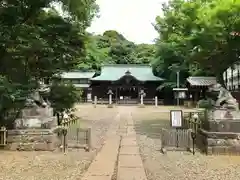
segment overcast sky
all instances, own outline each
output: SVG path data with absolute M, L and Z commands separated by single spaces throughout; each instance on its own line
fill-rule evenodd
M 161 14 L 161 9 L 163 1 L 164 2 L 168 0 L 96 0 L 100 7 L 100 17 L 93 20 L 91 27 L 87 29 L 89 32 L 93 32 L 97 34 L 101 34 L 107 30 L 116 30 L 120 33 L 124 35 L 127 39 L 136 43 L 153 43 L 153 40 L 157 37 L 157 33 L 154 29 L 152 25 L 155 21 L 156 16 Z

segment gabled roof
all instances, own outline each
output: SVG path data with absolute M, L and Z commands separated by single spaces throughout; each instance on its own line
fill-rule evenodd
M 212 77 L 196 76 L 190 76 L 192 77 L 188 77 L 187 80 L 190 84 L 192 86 L 209 86 L 217 83 L 216 77 Z
M 61 74 L 61 77 L 64 79 L 91 79 L 95 74 L 95 72 L 87 72 L 77 71 L 74 71 L 70 72 L 65 72 Z
M 130 75 L 137 79 L 139 81 L 163 81 L 163 79 L 153 75 L 152 69 L 150 65 L 146 65 L 130 64 L 115 64 L 113 65 L 105 65 L 103 66 L 101 71 L 101 75 L 93 78 L 90 80 L 97 81 L 116 81 L 120 79 L 125 76 Z

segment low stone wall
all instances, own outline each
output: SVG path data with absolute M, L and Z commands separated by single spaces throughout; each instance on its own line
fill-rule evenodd
M 226 119 L 222 120 L 216 120 L 208 121 L 208 130 L 212 132 L 229 132 L 240 133 L 240 121 L 239 119 L 237 120 Z
M 6 149 L 10 150 L 29 151 L 54 151 L 59 145 L 59 140 L 56 134 L 55 134 L 49 129 L 25 129 L 23 130 L 8 130 L 7 137 L 7 144 Z
M 197 138 L 197 145 L 200 150 L 208 155 L 217 154 L 240 154 L 240 133 L 228 132 L 212 132 L 206 131 L 202 129 L 199 129 L 199 132 Z

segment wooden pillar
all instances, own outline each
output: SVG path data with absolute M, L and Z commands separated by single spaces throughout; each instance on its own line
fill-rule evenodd
M 194 103 L 196 103 L 198 99 L 198 91 L 195 91 L 194 96 Z
M 227 72 L 229 71 L 225 71 L 225 84 L 228 90 L 228 73 Z
M 116 85 L 115 90 L 115 104 L 117 104 L 117 91 L 118 89 Z
M 139 88 L 140 89 L 139 85 L 138 84 L 137 90 L 138 88 L 137 92 L 138 90 L 138 98 L 139 100 L 140 92 Z
M 231 90 L 233 90 L 233 85 L 234 87 L 233 82 L 233 68 L 231 66 Z

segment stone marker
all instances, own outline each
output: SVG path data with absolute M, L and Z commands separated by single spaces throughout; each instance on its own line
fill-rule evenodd
M 159 97 L 155 96 L 155 104 L 156 108 L 158 105 L 158 98 Z

